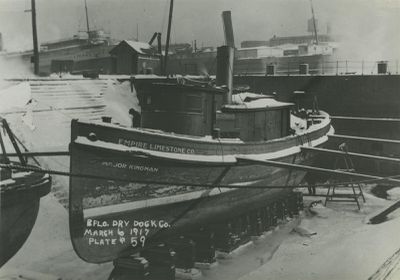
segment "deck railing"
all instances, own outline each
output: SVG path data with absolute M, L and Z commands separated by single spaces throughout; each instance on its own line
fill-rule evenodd
M 307 65 L 303 63 L 295 62 L 289 62 L 276 65 L 271 73 L 271 68 L 267 71 L 267 64 L 265 69 L 258 71 L 260 69 L 251 69 L 254 71 L 235 71 L 237 75 L 266 75 L 270 76 L 277 75 L 375 75 L 379 74 L 382 75 L 399 74 L 399 60 L 383 61 L 359 60 L 332 60 L 326 61 L 322 60 L 313 62 Z

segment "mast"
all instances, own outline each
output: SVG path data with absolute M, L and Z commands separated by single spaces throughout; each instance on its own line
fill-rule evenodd
M 312 0 L 310 0 L 312 15 L 313 24 L 314 30 L 315 40 L 317 45 L 319 44 L 318 39 L 316 24 L 314 12 Z
M 39 58 L 38 43 L 37 34 L 36 19 L 36 15 L 35 0 L 31 0 L 31 5 L 32 21 L 33 41 L 34 55 L 33 60 L 34 58 L 34 74 L 37 75 L 39 74 Z
M 170 38 L 171 28 L 172 18 L 173 8 L 173 4 L 174 0 L 170 0 L 170 6 L 169 15 L 168 26 L 166 42 L 165 54 L 164 63 L 163 75 L 167 75 L 167 63 L 169 47 Z
M 86 23 L 87 27 L 88 41 L 90 40 L 90 29 L 89 24 L 88 11 L 87 4 L 87 0 L 85 0 L 85 7 Z

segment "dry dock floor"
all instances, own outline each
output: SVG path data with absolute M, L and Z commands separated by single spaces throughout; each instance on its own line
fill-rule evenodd
M 400 248 L 400 209 L 389 215 L 387 221 L 376 225 L 366 224 L 365 217 L 392 202 L 378 198 L 366 192 L 366 200 L 360 212 L 354 203 L 329 203 L 326 208 L 320 204 L 310 210 L 305 210 L 298 219 L 285 222 L 266 236 L 227 260 L 220 260 L 218 265 L 203 273 L 202 279 L 257 280 L 274 279 L 286 280 L 302 279 L 307 280 L 328 279 L 343 280 L 372 279 L 385 279 L 389 280 L 400 279 L 399 258 L 397 252 Z M 38 219 L 28 240 L 17 254 L 0 269 L 0 279 L 107 279 L 112 269 L 112 264 L 88 264 L 78 258 L 74 252 L 69 239 L 67 211 L 58 202 L 52 194 L 42 198 Z M 305 197 L 305 206 L 315 198 Z M 45 278 L 45 275 L 57 277 Z

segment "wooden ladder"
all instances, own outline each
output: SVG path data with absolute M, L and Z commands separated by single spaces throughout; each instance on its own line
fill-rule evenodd
M 333 180 L 333 185 L 329 185 L 325 201 L 325 207 L 328 202 L 347 202 L 352 201 L 356 202 L 359 210 L 361 209 L 359 201 L 359 197 L 361 196 L 364 202 L 366 201 L 360 184 L 361 183 L 355 182 L 350 178 L 350 183 L 337 184 L 338 180 Z M 351 172 L 355 172 L 355 170 L 353 162 L 348 154 L 348 149 L 346 144 L 342 143 L 338 148 L 345 153 L 343 158 L 345 165 L 345 169 L 337 169 L 338 163 L 341 158 L 336 158 L 334 168 L 336 170 Z M 352 192 L 341 193 L 337 193 L 336 190 L 338 188 L 347 188 L 345 189 L 351 188 Z

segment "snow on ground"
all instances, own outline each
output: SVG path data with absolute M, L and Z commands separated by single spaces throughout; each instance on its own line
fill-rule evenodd
M 320 206 L 314 210 L 317 214 L 312 217 L 305 217 L 300 225 L 317 233 L 307 238 L 296 234 L 290 235 L 280 247 L 270 262 L 240 279 L 241 280 L 276 279 L 306 279 L 311 280 L 316 279 L 347 280 L 367 279 L 378 270 L 385 260 L 400 248 L 400 240 L 399 236 L 400 226 L 400 218 L 396 218 L 377 225 L 366 224 L 364 220 L 367 214 L 373 212 L 387 204 L 387 201 L 366 194 L 367 201 L 359 212 L 355 203 L 329 203 L 327 207 Z
M 388 195 L 388 198 L 392 200 L 399 200 L 400 198 L 400 188 L 393 188 L 387 191 Z
M 132 121 L 129 113 L 129 109 L 134 108 L 135 110 L 140 112 L 139 102 L 136 96 L 135 88 L 131 89 L 130 81 L 127 81 L 120 83 L 114 80 L 108 80 L 108 89 L 104 95 L 104 99 L 106 106 L 106 114 L 111 117 L 115 120 L 122 125 L 130 127 L 132 125 Z
M 386 260 L 394 254 L 400 247 L 400 239 L 398 234 L 400 230 L 400 218 L 398 214 L 390 215 L 388 221 L 375 225 L 365 224 L 365 217 L 391 202 L 366 194 L 367 202 L 363 204 L 361 211 L 357 210 L 356 203 L 330 203 L 325 207 L 321 205 L 304 212 L 299 220 L 293 220 L 288 222 L 231 259 L 219 261 L 219 265 L 203 273 L 202 279 L 256 280 L 275 279 L 293 280 L 297 279 L 364 280 L 374 274 Z M 78 258 L 74 252 L 69 237 L 67 212 L 56 200 L 51 194 L 42 199 L 38 218 L 31 235 L 26 243 L 22 248 L 0 271 L 0 278 L 12 270 L 18 270 L 31 271 L 59 276 L 63 279 L 107 279 L 113 267 L 110 263 L 99 265 L 86 263 Z M 400 279 L 399 268 L 393 270 L 392 279 Z M 309 205 L 310 199 L 306 198 L 304 204 Z M 299 224 L 296 231 L 291 230 Z M 312 233 L 308 235 L 303 233 Z
M 5 279 L 6 275 L 15 271 L 24 271 L 26 275 L 30 275 L 32 271 L 61 277 L 63 279 L 106 279 L 112 269 L 112 264 L 108 263 L 103 265 L 89 264 L 78 258 L 73 250 L 69 235 L 68 216 L 67 210 L 61 206 L 53 195 L 50 194 L 41 199 L 41 203 L 37 220 L 31 234 L 26 242 L 16 255 L 7 262 L 0 270 L 0 279 Z M 27 279 L 35 279 L 39 280 L 40 278 L 31 277 Z
M 128 112 L 130 108 L 138 109 L 138 103 L 135 90 L 131 90 L 129 81 L 121 82 L 109 79 L 97 80 L 75 78 L 71 80 L 51 79 L 0 81 L 0 95 L 2 102 L 0 106 L 0 114 L 6 118 L 15 134 L 30 151 L 67 151 L 71 133 L 70 128 L 71 120 L 75 118 L 100 121 L 102 116 L 111 116 L 114 121 L 126 126 L 130 126 L 132 122 Z M 53 176 L 53 182 L 52 191 L 63 205 L 68 205 L 68 194 L 69 178 L 64 176 Z M 69 172 L 69 157 L 40 157 L 38 159 L 43 167 L 61 171 Z M 27 100 L 32 100 L 29 105 L 23 106 Z M 16 94 L 22 97 L 16 98 Z

